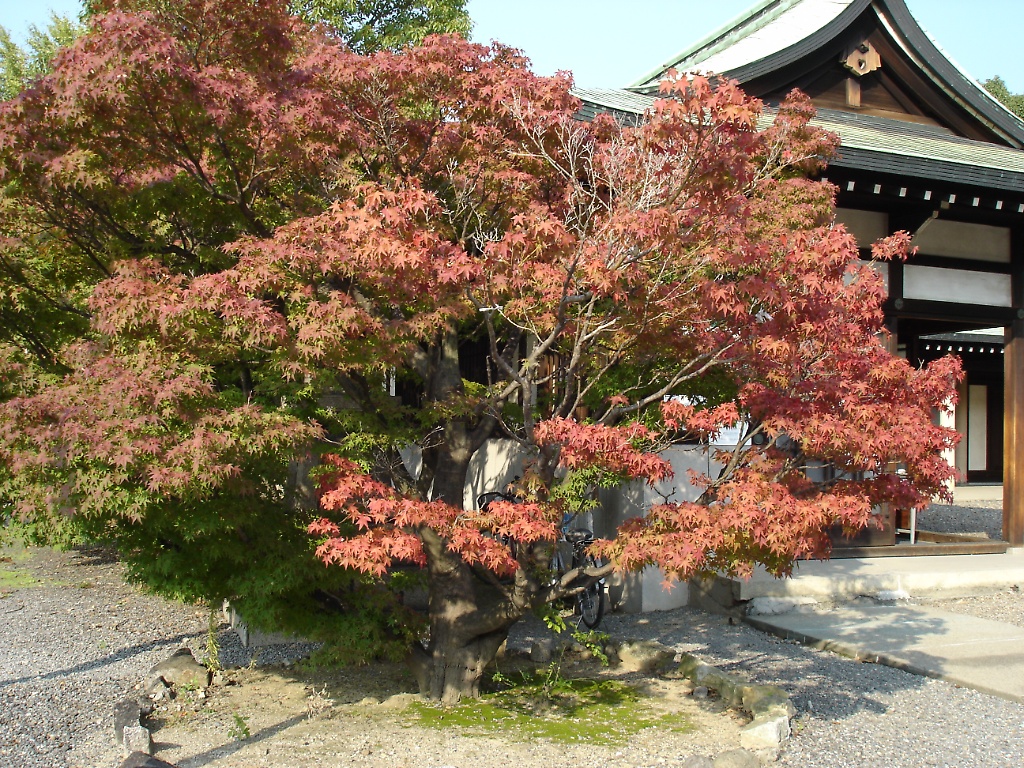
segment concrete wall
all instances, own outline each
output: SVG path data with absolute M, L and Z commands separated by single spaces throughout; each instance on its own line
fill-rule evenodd
M 648 508 L 654 504 L 696 500 L 701 491 L 689 482 L 689 470 L 714 476 L 722 466 L 714 461 L 705 446 L 677 446 L 662 454 L 671 464 L 674 474 L 671 480 L 658 483 L 652 487 L 643 482 L 635 481 L 613 489 L 602 490 L 599 496 L 602 508 L 595 516 L 595 534 L 610 538 L 621 523 L 632 517 L 642 516 Z M 609 583 L 609 596 L 613 605 L 619 610 L 631 613 L 674 609 L 688 604 L 690 597 L 688 584 L 679 582 L 667 583 L 664 572 L 658 567 L 648 567 L 640 573 L 627 574 Z
M 701 491 L 689 482 L 690 470 L 713 476 L 721 470 L 721 465 L 713 460 L 707 446 L 676 446 L 662 454 L 671 464 L 674 474 L 672 479 L 651 486 L 643 482 L 633 481 L 612 489 L 599 490 L 600 507 L 583 525 L 591 528 L 599 538 L 613 538 L 618 527 L 627 519 L 643 515 L 653 504 L 696 500 Z M 671 609 L 687 605 L 690 599 L 689 584 L 679 582 L 667 583 L 664 572 L 658 567 L 647 567 L 642 572 L 614 576 L 607 581 L 610 604 L 618 610 L 632 613 Z M 466 508 L 476 508 L 476 498 L 482 493 L 503 489 L 522 473 L 524 453 L 518 444 L 509 440 L 491 440 L 476 453 L 470 463 L 465 494 Z

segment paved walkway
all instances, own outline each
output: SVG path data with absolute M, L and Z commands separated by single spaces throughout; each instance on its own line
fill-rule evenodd
M 801 561 L 796 565 L 792 579 L 777 579 L 758 569 L 750 580 L 737 579 L 732 582 L 733 596 L 741 601 L 760 597 L 810 597 L 822 600 L 847 600 L 861 595 L 895 597 L 899 592 L 916 596 L 951 596 L 981 594 L 1024 584 L 1024 551 L 1012 550 L 1006 554 L 909 557 L 854 558 L 825 561 Z
M 873 604 L 869 605 L 847 605 L 825 612 L 795 612 L 773 616 L 751 616 L 746 619 L 750 624 L 767 632 L 866 661 L 883 664 L 942 680 L 1018 702 L 1024 702 L 1024 628 L 922 606 Z

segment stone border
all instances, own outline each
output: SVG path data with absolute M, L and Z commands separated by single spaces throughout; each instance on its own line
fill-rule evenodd
M 152 667 L 144 684 L 143 696 L 125 698 L 116 705 L 113 714 L 113 728 L 115 742 L 124 748 L 127 757 L 118 768 L 174 768 L 176 767 L 153 756 L 153 745 L 150 731 L 141 721 L 152 712 L 154 702 L 173 696 L 177 687 L 196 689 L 201 696 L 214 680 L 211 671 L 197 661 L 188 647 L 180 647 L 168 658 Z
M 797 714 L 787 692 L 778 686 L 754 684 L 707 664 L 693 654 L 683 653 L 677 671 L 696 685 L 716 690 L 723 701 L 730 706 L 741 708 L 753 717 L 753 721 L 740 730 L 740 742 L 742 747 L 755 753 L 763 760 L 772 761 L 777 759 L 782 746 L 792 735 L 790 720 Z

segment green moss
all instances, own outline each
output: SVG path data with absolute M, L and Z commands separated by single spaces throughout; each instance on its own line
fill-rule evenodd
M 694 727 L 683 715 L 659 711 L 634 689 L 618 681 L 587 679 L 559 680 L 555 689 L 545 685 L 543 680 L 531 679 L 519 685 L 450 707 L 421 702 L 411 705 L 411 721 L 422 726 L 438 728 L 458 728 L 468 735 L 486 735 L 499 733 L 504 737 L 526 741 L 541 738 L 560 743 L 584 742 L 598 745 L 617 746 L 625 744 L 630 737 L 643 730 L 655 728 L 676 732 L 688 732 Z
M 0 567 L 0 590 L 8 591 L 35 586 L 38 584 L 38 580 L 29 572 L 19 569 L 7 566 L 5 567 Z

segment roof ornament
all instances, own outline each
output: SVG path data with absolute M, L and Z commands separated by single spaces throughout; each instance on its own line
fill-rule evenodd
M 848 49 L 841 63 L 855 75 L 859 77 L 879 69 L 882 64 L 880 56 L 875 48 L 868 41 L 864 40 Z

